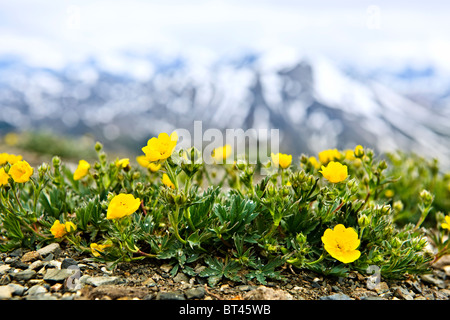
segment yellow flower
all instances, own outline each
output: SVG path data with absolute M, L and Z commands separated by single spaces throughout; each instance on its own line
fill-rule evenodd
M 147 159 L 148 158 L 144 155 L 141 155 L 136 157 L 136 162 L 137 160 L 138 164 L 145 168 L 149 168 L 148 167 L 150 163 Z
M 392 198 L 394 195 L 394 191 L 390 189 L 387 189 L 385 192 L 385 196 L 388 198 Z
M 174 131 L 170 136 L 166 133 L 159 133 L 158 138 L 154 137 L 147 141 L 147 146 L 143 147 L 142 150 L 145 154 L 148 161 L 153 162 L 161 160 L 165 160 L 171 156 L 177 144 L 178 136 Z
M 108 207 L 106 219 L 115 219 L 124 217 L 133 214 L 139 207 L 141 202 L 139 198 L 134 198 L 133 194 L 123 194 L 123 193 L 113 197 Z
M 52 233 L 55 238 L 60 238 L 64 236 L 67 232 L 66 229 L 65 224 L 61 224 L 59 220 L 55 220 L 55 221 L 51 228 L 50 227 L 50 232 Z
M 341 157 L 341 153 L 336 149 L 329 149 L 319 152 L 319 155 L 318 153 L 319 160 L 322 164 L 326 164 L 331 161 L 335 160 L 339 160 Z
M 8 154 L 6 153 L 0 153 L 0 165 L 5 165 L 3 164 L 7 163 L 8 159 Z
M 77 229 L 76 225 L 72 222 L 67 222 L 65 223 L 65 227 L 67 231 L 68 232 L 75 231 Z
M 104 252 L 104 251 L 106 248 L 112 246 L 110 245 L 103 245 L 95 243 L 91 243 L 90 246 L 91 251 L 92 253 L 95 257 L 99 257 L 101 255 L 100 252 Z
M 348 160 L 354 160 L 356 159 L 354 154 L 354 150 L 349 149 L 344 151 L 345 153 L 345 159 Z
M 116 166 L 116 167 L 120 168 L 124 168 L 128 166 L 129 166 L 130 160 L 129 162 L 129 158 L 122 158 L 124 159 L 117 160 L 115 164 Z
M 0 186 L 6 185 L 10 182 L 8 181 L 10 176 L 6 173 L 4 168 L 0 168 Z
M 338 162 L 330 161 L 326 167 L 322 165 L 321 170 L 322 175 L 329 181 L 333 183 L 337 183 L 342 181 L 346 179 L 348 175 L 347 166 L 342 164 Z
M 51 233 L 53 234 L 55 238 L 60 238 L 62 237 L 69 232 L 76 230 L 76 225 L 71 222 L 66 222 L 65 224 L 61 224 L 59 220 L 55 220 L 55 221 L 51 228 L 50 229 Z
M 212 153 L 212 157 L 216 163 L 222 163 L 230 156 L 232 152 L 232 148 L 231 145 L 227 144 L 222 147 L 215 148 Z
M 448 215 L 444 217 L 445 221 L 445 223 L 443 223 L 442 222 L 441 227 L 445 229 L 450 230 L 450 215 Z
M 161 163 L 158 164 L 154 163 L 149 163 L 148 168 L 148 170 L 149 168 L 151 172 L 157 172 L 161 167 Z
M 358 158 L 362 158 L 363 157 L 365 152 L 364 153 L 364 149 L 361 145 L 357 145 L 355 148 L 354 152 L 354 156 Z
M 0 165 L 2 165 L 8 162 L 9 163 L 12 165 L 23 159 L 24 158 L 20 155 L 17 155 L 5 153 L 1 153 L 0 156 Z
M 334 258 L 344 263 L 350 263 L 356 260 L 360 257 L 361 253 L 359 250 L 356 250 L 360 244 L 357 233 L 352 227 L 346 228 L 343 224 L 339 224 L 334 227 L 334 230 L 330 229 L 326 230 L 321 238 L 324 245 L 325 250 Z
M 162 177 L 162 183 L 168 187 L 172 188 L 173 190 L 175 187 L 175 186 L 171 180 L 170 179 L 168 175 L 164 173 Z
M 4 140 L 7 145 L 12 146 L 16 145 L 19 141 L 19 137 L 17 133 L 11 132 L 4 136 Z
M 317 157 L 312 156 L 310 157 L 308 158 L 310 159 L 308 159 L 311 164 L 312 164 L 314 168 L 319 169 L 320 167 L 320 165 L 316 158 Z
M 15 182 L 19 183 L 23 183 L 29 181 L 30 178 L 33 173 L 33 168 L 27 163 L 29 162 L 23 161 L 21 160 L 12 165 L 9 171 L 9 175 L 12 177 Z
M 282 167 L 280 168 L 284 169 L 288 168 L 291 165 L 292 161 L 292 155 L 283 154 L 281 153 L 276 153 L 278 154 L 271 153 L 271 158 L 273 162 L 275 167 Z
M 74 180 L 79 180 L 83 178 L 83 177 L 87 175 L 90 168 L 90 164 L 86 161 L 84 160 L 80 160 L 77 168 L 75 171 L 73 176 Z
M 145 155 L 143 155 L 136 157 L 136 159 L 137 163 L 143 167 L 147 168 L 152 172 L 157 172 L 161 167 L 161 163 L 158 163 L 150 162 Z

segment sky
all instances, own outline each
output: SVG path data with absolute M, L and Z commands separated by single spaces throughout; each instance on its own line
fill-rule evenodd
M 261 52 L 276 55 L 287 62 L 300 56 L 322 55 L 338 62 L 349 63 L 367 68 L 382 66 L 393 69 L 402 68 L 404 64 L 413 64 L 419 67 L 432 64 L 444 70 L 450 70 L 450 36 L 449 1 L 375 1 L 355 0 L 305 1 L 283 0 L 276 1 L 260 0 L 192 0 L 188 1 L 174 0 L 155 1 L 133 0 L 126 1 L 88 0 L 57 1 L 39 0 L 0 0 L 0 58 L 20 58 L 30 65 L 59 69 L 71 63 L 81 62 L 90 57 L 96 57 L 104 68 L 112 70 L 130 69 L 143 77 L 151 73 L 151 65 L 146 65 L 142 57 L 151 52 L 167 59 L 182 55 L 196 63 L 207 64 L 223 57 L 237 55 L 243 52 Z M 141 63 L 129 63 L 141 59 Z

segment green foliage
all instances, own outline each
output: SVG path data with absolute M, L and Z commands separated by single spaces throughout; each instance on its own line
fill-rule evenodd
M 172 276 L 181 271 L 192 276 L 205 277 L 211 287 L 226 279 L 239 282 L 255 281 L 264 284 L 270 279 L 283 280 L 282 271 L 286 266 L 310 270 L 327 275 L 343 277 L 353 270 L 366 274 L 371 266 L 379 267 L 382 277 L 398 278 L 428 272 L 432 261 L 449 252 L 448 231 L 442 227 L 444 217 L 450 210 L 450 175 L 441 173 L 436 162 L 401 153 L 387 155 L 385 160 L 376 158 L 370 149 L 359 150 L 358 154 L 341 152 L 340 162 L 348 167 L 348 178 L 334 184 L 325 179 L 311 159 L 303 155 L 286 169 L 275 168 L 272 163 L 248 164 L 243 158 L 234 164 L 215 164 L 208 167 L 199 161 L 200 153 L 193 149 L 187 150 L 196 163 L 190 164 L 183 156 L 183 149 L 161 163 L 161 168 L 155 172 L 131 163 L 122 166 L 118 159 L 110 160 L 98 143 L 95 148 L 98 160 L 90 163 L 89 171 L 79 180 L 74 179 L 73 172 L 58 157 L 54 157 L 51 165 L 43 163 L 27 183 L 17 183 L 12 179 L 0 187 L 0 251 L 9 251 L 21 246 L 31 248 L 55 241 L 62 241 L 100 261 L 111 262 L 114 267 L 118 262 L 146 259 L 164 260 L 173 265 Z M 340 224 L 352 229 L 358 235 L 360 256 L 353 262 L 345 263 L 333 257 L 323 244 L 324 232 Z M 134 213 L 115 219 L 106 219 L 112 198 L 121 193 L 132 194 L 141 203 Z M 57 236 L 52 228 L 57 220 L 63 225 L 63 235 Z M 174 184 L 174 188 L 165 186 L 161 181 L 164 172 Z M 427 250 L 428 238 L 439 251 L 435 256 Z M 72 222 L 77 229 L 68 228 Z M 8 173 L 10 164 L 4 166 Z

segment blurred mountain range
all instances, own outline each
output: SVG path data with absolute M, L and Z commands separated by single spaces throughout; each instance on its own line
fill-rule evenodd
M 136 78 L 129 74 L 119 74 L 101 69 L 94 59 L 59 70 L 29 67 L 20 61 L 12 59 L 0 60 L 0 132 L 47 129 L 62 135 L 75 135 L 92 134 L 99 140 L 112 146 L 119 144 L 137 154 L 151 136 L 181 128 L 193 130 L 193 121 L 202 120 L 204 128 L 280 129 L 281 137 L 280 151 L 297 154 L 306 153 L 311 155 L 328 148 L 354 148 L 356 143 L 373 148 L 380 152 L 400 149 L 438 158 L 443 166 L 450 167 L 450 113 L 447 82 L 436 91 L 405 90 L 405 84 L 413 77 L 425 79 L 434 73 L 432 69 L 418 75 L 410 70 L 387 79 L 385 75 L 362 76 L 354 70 L 340 68 L 325 58 L 304 59 L 291 63 L 272 63 L 259 55 L 248 54 L 238 58 L 218 62 L 206 67 L 193 66 L 181 58 L 162 63 L 153 62 L 152 76 L 145 78 Z

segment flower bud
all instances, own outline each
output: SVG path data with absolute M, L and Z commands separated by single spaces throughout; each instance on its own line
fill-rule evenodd
M 419 195 L 421 200 L 425 206 L 430 206 L 433 201 L 433 196 L 429 191 L 424 189 L 424 190 L 421 191 Z
M 378 169 L 381 171 L 385 170 L 388 166 L 387 165 L 386 161 L 384 160 L 380 161 L 380 162 L 378 166 Z
M 358 219 L 358 225 L 362 228 L 363 228 L 367 227 L 370 223 L 370 218 L 366 216 L 368 215 L 362 214 Z
M 61 164 L 61 160 L 59 156 L 54 156 L 52 159 L 53 166 L 55 167 L 59 167 Z
M 354 154 L 356 158 L 361 158 L 363 157 L 365 153 L 363 147 L 360 145 L 359 145 L 355 147 Z
M 296 240 L 299 245 L 302 245 L 306 243 L 306 239 L 307 240 L 305 235 L 302 234 L 304 233 L 298 233 L 296 237 Z
M 95 151 L 98 152 L 102 150 L 103 146 L 101 143 L 97 141 L 95 145 Z
M 396 212 L 400 212 L 403 211 L 404 206 L 401 200 L 398 200 L 393 203 L 393 208 Z

